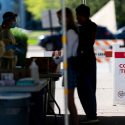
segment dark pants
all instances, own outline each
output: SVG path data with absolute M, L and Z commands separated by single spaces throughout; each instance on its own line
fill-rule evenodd
M 79 71 L 78 82 L 77 87 L 78 91 L 78 95 L 83 108 L 86 114 L 87 118 L 94 119 L 95 119 L 97 114 L 96 113 L 96 109 L 97 111 L 96 106 L 96 61 L 95 57 L 92 58 L 87 60 L 87 59 L 82 57 L 82 58 L 79 59 L 79 63 L 78 66 L 79 68 L 78 73 Z

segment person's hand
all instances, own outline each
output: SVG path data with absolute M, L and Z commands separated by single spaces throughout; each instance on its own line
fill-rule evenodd
M 56 51 L 58 50 L 54 51 L 53 50 L 52 57 L 55 58 L 59 58 L 61 55 L 61 51 Z
M 57 58 L 53 58 L 54 61 L 57 66 L 60 62 L 60 58 L 59 57 Z

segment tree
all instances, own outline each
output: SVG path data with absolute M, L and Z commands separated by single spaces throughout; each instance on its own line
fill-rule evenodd
M 60 1 L 62 0 L 24 0 L 24 1 L 26 5 L 26 9 L 32 14 L 35 19 L 40 19 L 41 17 L 41 13 L 43 10 L 50 9 L 54 8 L 57 9 L 61 8 L 61 3 Z M 86 0 L 87 4 L 91 9 L 91 15 L 92 15 L 98 10 L 105 4 L 106 4 L 106 2 L 110 1 L 108 0 Z M 66 6 L 72 8 L 72 10 L 76 10 L 75 9 L 78 5 L 82 3 L 82 0 L 66 0 Z
M 42 11 L 48 9 L 54 9 L 52 8 L 56 9 L 60 8 L 60 0 L 24 0 L 24 2 L 26 6 L 27 11 L 31 13 L 34 18 L 34 19 L 39 20 L 41 19 Z
M 91 8 L 91 15 L 92 15 L 96 12 L 109 1 L 111 0 L 86 0 L 86 4 Z M 67 0 L 66 2 L 66 6 L 67 6 L 73 9 L 74 11 L 75 9 L 79 4 L 83 3 L 82 0 L 74 0 L 70 1 L 72 0 Z
M 125 3 L 125 0 L 115 0 L 116 10 L 116 19 L 118 23 L 117 22 L 118 28 L 119 28 L 124 25 L 125 25 L 125 17 L 124 19 L 125 11 L 125 5 L 124 7 Z
M 125 15 L 125 5 L 124 7 L 125 3 L 125 0 L 113 0 L 115 1 L 116 13 L 116 17 L 118 28 L 124 25 L 125 25 L 125 19 L 123 15 Z M 95 13 L 103 6 L 109 1 L 111 0 L 86 0 L 87 5 L 91 8 L 91 16 Z M 66 5 L 67 3 L 67 7 L 68 6 L 74 10 L 81 2 L 82 4 L 82 0 L 74 0 L 70 1 L 72 0 L 67 0 Z
M 60 1 L 62 0 L 24 0 L 24 1 L 26 5 L 26 9 L 33 15 L 34 19 L 40 20 L 42 11 L 48 9 L 52 9 L 52 8 L 56 9 L 60 9 L 61 7 L 61 3 Z M 113 0 L 115 1 L 116 9 L 116 18 L 118 26 L 124 25 L 125 23 L 125 19 L 123 15 L 125 14 L 125 0 Z M 109 1 L 111 0 L 86 0 L 87 5 L 91 8 L 91 16 L 95 13 Z M 66 2 L 66 6 L 72 8 L 73 11 L 75 11 L 75 9 L 78 5 L 82 3 L 83 0 L 65 0 Z

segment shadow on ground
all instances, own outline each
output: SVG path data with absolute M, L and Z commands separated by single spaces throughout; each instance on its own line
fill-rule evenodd
M 96 124 L 94 123 L 94 124 L 91 123 L 91 125 L 125 125 L 125 116 L 99 116 L 99 120 L 101 121 L 99 123 L 97 123 Z M 61 115 L 60 116 L 58 115 L 56 117 L 55 116 L 49 115 L 49 116 L 47 116 L 46 125 L 64 125 L 64 115 Z M 81 115 L 79 116 L 81 120 L 83 116 Z M 83 125 L 83 123 L 80 123 L 80 125 Z M 88 124 L 84 124 L 84 125 L 88 125 Z M 90 125 L 90 123 L 89 124 Z M 71 124 L 70 125 L 71 125 Z

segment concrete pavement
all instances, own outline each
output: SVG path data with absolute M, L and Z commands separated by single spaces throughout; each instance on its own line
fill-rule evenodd
M 97 112 L 98 116 L 125 116 L 125 105 L 113 105 L 113 76 L 112 71 L 111 71 L 108 63 L 106 64 L 98 64 L 97 67 L 97 90 L 96 94 L 97 98 Z M 61 112 L 64 113 L 64 104 L 63 93 L 63 89 L 61 85 L 62 79 L 61 77 L 60 80 L 56 82 L 56 97 L 55 97 L 57 101 L 61 108 Z M 77 91 L 75 91 L 75 99 L 77 107 L 78 112 L 80 115 L 84 115 L 85 114 L 83 110 L 79 101 L 78 94 L 77 96 Z M 58 111 L 55 107 L 56 111 L 57 113 Z
M 97 112 L 98 116 L 125 116 L 125 105 L 118 105 L 114 106 L 113 103 L 113 77 L 112 73 L 113 73 L 111 69 L 112 69 L 111 64 L 109 63 L 98 63 L 97 66 L 97 93 L 96 91 L 97 99 Z M 62 76 L 56 83 L 56 89 L 55 98 L 59 105 L 61 109 L 61 113 L 64 114 L 64 102 L 63 89 L 61 84 L 62 82 Z M 27 57 L 34 57 L 32 56 L 42 57 L 46 55 L 44 50 L 41 47 L 37 46 L 29 46 L 28 48 Z M 77 96 L 77 91 L 75 91 L 75 100 L 77 107 L 78 113 L 84 115 L 84 112 L 79 101 L 78 94 Z M 55 110 L 58 114 L 58 111 L 56 107 L 55 106 Z

